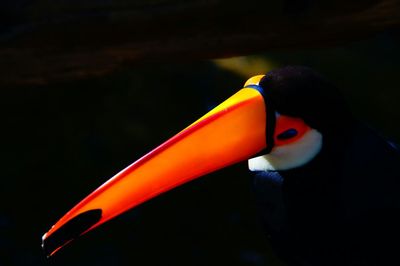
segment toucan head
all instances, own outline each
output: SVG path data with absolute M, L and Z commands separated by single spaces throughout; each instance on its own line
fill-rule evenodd
M 341 142 L 353 122 L 353 119 L 342 96 L 334 85 L 321 75 L 308 67 L 298 66 L 290 66 L 270 71 L 260 79 L 258 86 L 262 88 L 264 100 L 268 103 L 268 114 L 275 117 L 275 123 L 269 134 L 273 136 L 268 152 L 249 160 L 249 170 L 254 171 L 287 170 L 305 165 L 313 159 L 321 150 L 324 144 L 336 145 Z
M 238 92 L 171 138 L 117 174 L 85 198 L 61 218 L 43 237 L 43 248 L 49 257 L 66 244 L 110 219 L 160 194 L 189 181 L 235 163 L 248 160 L 250 170 L 283 170 L 298 167 L 312 160 L 321 150 L 325 136 L 329 134 L 332 124 L 340 126 L 341 116 L 347 116 L 340 97 L 326 80 L 309 68 L 303 67 L 287 67 L 250 78 Z

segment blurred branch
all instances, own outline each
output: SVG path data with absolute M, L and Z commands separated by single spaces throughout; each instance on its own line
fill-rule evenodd
M 398 28 L 400 24 L 400 0 L 355 0 L 351 1 L 339 0 L 320 1 L 302 0 L 269 0 L 262 3 L 252 0 L 248 0 L 241 4 L 225 0 L 194 0 L 189 2 L 180 0 L 157 0 L 73 1 L 29 0 L 4 0 L 0 4 L 0 84 L 7 85 L 40 84 L 57 81 L 62 81 L 102 75 L 122 66 L 145 61 L 167 61 L 193 59 L 206 59 L 258 53 L 274 49 L 291 49 L 328 46 L 359 39 L 386 29 Z

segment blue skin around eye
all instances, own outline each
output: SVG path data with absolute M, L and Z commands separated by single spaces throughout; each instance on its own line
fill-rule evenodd
M 297 135 L 298 134 L 297 130 L 292 128 L 293 129 L 289 129 L 278 135 L 277 138 L 283 140 L 291 138 Z

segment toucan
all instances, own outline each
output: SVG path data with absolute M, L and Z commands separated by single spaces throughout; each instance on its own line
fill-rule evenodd
M 312 69 L 304 66 L 287 66 L 250 78 L 238 92 L 168 140 L 118 173 L 90 194 L 63 216 L 42 238 L 42 246 L 49 257 L 68 243 L 116 216 L 160 194 L 194 179 L 230 165 L 246 160 L 253 180 L 255 196 L 262 223 L 276 253 L 290 265 L 400 265 L 400 158 L 397 146 L 354 118 L 337 88 L 324 77 Z

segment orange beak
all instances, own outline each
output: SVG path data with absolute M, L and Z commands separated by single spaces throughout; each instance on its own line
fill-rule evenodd
M 62 217 L 43 237 L 43 248 L 49 257 L 62 247 L 74 239 L 127 210 L 177 186 L 222 168 L 247 159 L 268 147 L 271 143 L 266 143 L 267 113 L 265 101 L 257 86 L 262 76 L 257 76 L 250 79 L 241 90 L 176 135 L 117 174 L 89 195 Z

